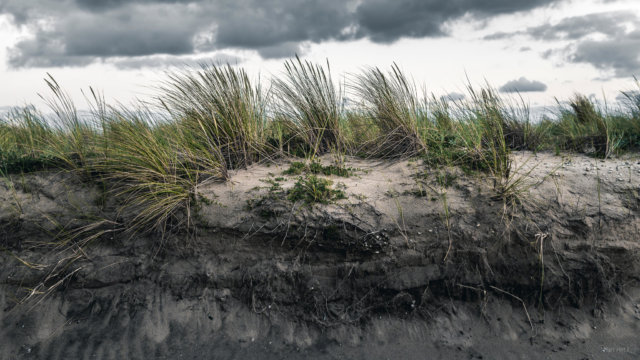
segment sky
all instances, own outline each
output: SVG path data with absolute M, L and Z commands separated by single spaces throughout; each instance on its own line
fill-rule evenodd
M 44 78 L 50 73 L 83 108 L 83 94 L 90 86 L 103 92 L 108 101 L 128 104 L 137 99 L 148 100 L 157 94 L 156 88 L 168 72 L 202 63 L 228 63 L 245 68 L 253 78 L 265 83 L 284 71 L 283 62 L 297 54 L 303 59 L 324 63 L 328 60 L 336 81 L 347 81 L 355 74 L 370 66 L 389 69 L 394 62 L 430 93 L 457 97 L 464 93 L 466 84 L 482 85 L 487 82 L 506 96 L 519 95 L 533 107 L 553 106 L 557 99 L 567 99 L 577 92 L 613 102 L 622 90 L 637 89 L 633 76 L 640 76 L 640 2 L 635 0 L 235 0 L 0 0 L 0 109 L 28 104 L 44 107 L 40 94 L 48 95 Z

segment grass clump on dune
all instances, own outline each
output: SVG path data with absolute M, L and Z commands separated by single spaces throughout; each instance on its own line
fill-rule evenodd
M 340 89 L 335 86 L 331 78 L 329 63 L 325 67 L 301 60 L 297 56 L 295 60 L 286 61 L 284 79 L 274 79 L 274 90 L 277 97 L 280 101 L 277 105 L 277 111 L 281 119 L 286 119 L 281 123 L 289 128 L 291 138 L 289 141 L 298 141 L 304 149 L 299 149 L 311 156 L 336 149 L 339 151 L 344 148 L 344 141 L 340 127 L 340 121 L 342 110 L 342 97 Z
M 45 81 L 54 96 L 48 97 L 41 96 L 46 102 L 54 115 L 49 135 L 43 141 L 43 148 L 46 155 L 54 158 L 63 163 L 66 168 L 82 171 L 89 169 L 98 152 L 97 145 L 99 144 L 101 135 L 95 118 L 81 118 L 73 101 L 52 76 L 48 77 Z M 95 102 L 100 102 L 99 98 L 93 93 Z
M 569 101 L 569 106 L 565 107 L 561 106 L 558 120 L 554 125 L 552 134 L 556 136 L 557 142 L 557 146 L 564 150 L 569 150 L 604 156 L 608 156 L 613 149 L 612 138 L 609 129 L 607 116 L 587 97 L 583 95 L 577 94 Z
M 254 86 L 243 69 L 226 66 L 207 65 L 196 71 L 176 72 L 169 74 L 169 79 L 161 88 L 162 93 L 159 98 L 164 106 L 180 124 L 199 136 L 198 140 L 207 145 L 213 151 L 219 151 L 225 160 L 226 168 L 233 169 L 246 166 L 266 155 L 268 149 L 265 136 L 266 118 L 265 114 L 266 100 L 259 84 Z
M 46 141 L 53 135 L 53 131 L 43 119 L 42 115 L 38 113 L 33 107 L 13 108 L 0 123 L 0 173 L 16 173 L 37 171 L 60 165 L 57 161 L 45 148 Z
M 79 112 L 71 98 L 50 75 L 45 81 L 52 95 L 44 98 L 51 114 L 45 115 L 30 106 L 12 110 L 0 120 L 0 172 L 4 174 L 54 169 L 70 170 L 81 175 L 83 179 L 104 184 L 117 196 L 120 213 L 129 215 L 130 227 L 141 230 L 166 229 L 168 225 L 189 225 L 199 187 L 204 181 L 228 179 L 228 171 L 284 155 L 305 157 L 305 162 L 294 162 L 286 173 L 302 176 L 289 194 L 290 199 L 310 203 L 330 201 L 341 196 L 322 175 L 349 176 L 351 171 L 341 162 L 326 166 L 316 160 L 316 155 L 329 152 L 341 157 L 348 154 L 364 157 L 391 158 L 422 157 L 429 166 L 438 169 L 456 167 L 491 178 L 498 196 L 512 199 L 525 189 L 524 174 L 513 166 L 510 155 L 513 150 L 550 150 L 583 152 L 600 158 L 640 148 L 640 96 L 637 91 L 623 92 L 624 101 L 619 109 L 614 111 L 583 95 L 576 95 L 565 104 L 561 103 L 555 116 L 532 119 L 528 105 L 522 100 L 504 99 L 489 86 L 479 89 L 467 86 L 467 98 L 442 98 L 419 96 L 413 81 L 394 64 L 388 72 L 373 67 L 353 77 L 346 85 L 354 94 L 347 108 L 342 88 L 333 83 L 329 65 L 323 66 L 296 58 L 285 62 L 284 77 L 272 81 L 272 92 L 265 92 L 259 84 L 254 84 L 243 69 L 230 66 L 204 65 L 200 68 L 172 72 L 160 87 L 156 107 L 142 107 L 132 110 L 110 107 L 92 90 L 89 98 L 90 113 Z
M 378 157 L 404 157 L 416 155 L 425 152 L 425 145 L 421 135 L 420 127 L 424 115 L 422 111 L 415 87 L 395 63 L 390 72 L 385 73 L 378 68 L 372 68 L 357 76 L 353 87 L 357 95 L 362 99 L 364 106 L 364 114 L 376 128 L 377 132 L 376 136 L 363 144 L 366 150 L 370 155 Z
M 75 170 L 87 170 L 99 151 L 97 145 L 100 141 L 101 134 L 97 125 L 92 123 L 92 119 L 84 119 L 80 117 L 74 103 L 54 78 L 50 75 L 45 81 L 52 93 L 49 97 L 42 96 L 52 113 L 48 118 L 31 106 L 16 108 L 9 112 L 0 123 L 0 169 L 6 172 L 15 172 L 41 170 L 54 167 Z
M 190 225 L 191 212 L 196 198 L 197 186 L 204 181 L 211 179 L 217 180 L 226 178 L 226 171 L 221 154 L 217 152 L 211 152 L 209 147 L 198 141 L 198 134 L 193 134 L 191 128 L 184 128 L 175 123 L 163 123 L 147 109 L 142 108 L 137 111 L 114 110 L 105 126 L 106 147 L 104 160 L 99 167 L 107 180 L 111 180 L 114 184 L 112 191 L 122 200 L 121 210 L 135 215 L 130 225 L 131 230 L 144 230 L 153 229 L 165 231 L 167 224 L 175 225 Z

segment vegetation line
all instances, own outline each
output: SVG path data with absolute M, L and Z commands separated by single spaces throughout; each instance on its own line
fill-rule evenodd
M 125 224 L 135 232 L 190 226 L 198 202 L 196 187 L 205 181 L 226 181 L 229 171 L 280 156 L 296 156 L 312 160 L 324 153 L 381 158 L 421 157 L 433 167 L 458 166 L 467 171 L 484 173 L 492 179 L 497 196 L 515 202 L 528 185 L 519 169 L 513 169 L 510 153 L 514 150 L 548 150 L 581 152 L 600 158 L 640 149 L 640 96 L 637 91 L 622 92 L 624 101 L 618 110 L 602 107 L 588 97 L 576 95 L 565 104 L 559 101 L 554 117 L 532 118 L 527 104 L 520 98 L 504 98 L 488 84 L 480 88 L 468 85 L 466 98 L 440 98 L 419 92 L 410 76 L 395 64 L 388 70 L 369 68 L 340 84 L 333 83 L 329 64 L 316 64 L 296 58 L 285 63 L 283 77 L 275 78 L 266 89 L 239 67 L 210 65 L 173 72 L 159 85 L 155 103 L 139 103 L 131 108 L 106 104 L 103 97 L 92 89 L 87 97 L 91 114 L 81 116 L 71 98 L 51 75 L 45 80 L 51 91 L 50 96 L 43 96 L 54 116 L 49 118 L 32 106 L 15 108 L 0 119 L 0 174 L 22 173 L 52 169 L 62 169 L 77 172 L 83 179 L 100 184 L 118 199 L 120 211 L 135 214 L 133 224 Z M 298 181 L 296 189 L 312 189 L 315 195 L 307 199 L 295 192 L 289 197 L 307 202 L 342 196 L 329 190 L 329 184 L 313 175 Z M 319 169 L 333 174 L 337 169 Z

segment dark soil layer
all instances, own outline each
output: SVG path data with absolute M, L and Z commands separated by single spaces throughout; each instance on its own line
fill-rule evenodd
M 92 230 L 103 232 L 99 239 L 81 247 L 76 237 L 60 248 L 46 244 L 46 239 L 60 229 L 43 220 L 54 216 L 69 234 L 90 222 L 72 214 L 82 201 L 85 215 L 91 212 L 95 191 L 63 175 L 38 175 L 26 180 L 13 197 L 25 195 L 31 183 L 31 199 L 21 203 L 22 216 L 0 215 L 2 255 L 0 266 L 0 359 L 453 359 L 640 359 L 640 267 L 639 216 L 634 197 L 625 211 L 609 206 L 577 213 L 557 204 L 520 206 L 505 217 L 503 203 L 492 200 L 488 191 L 468 193 L 460 184 L 465 201 L 456 203 L 452 189 L 452 221 L 448 230 L 438 213 L 405 213 L 402 227 L 390 228 L 379 207 L 353 204 L 348 213 L 327 205 L 286 212 L 286 203 L 277 199 L 247 211 L 235 226 L 221 226 L 206 208 L 195 234 L 134 236 L 119 232 L 111 222 L 102 222 Z M 63 201 L 55 187 L 73 189 L 73 197 Z M 603 192 L 617 193 L 604 183 Z M 30 200 L 40 212 L 28 210 Z

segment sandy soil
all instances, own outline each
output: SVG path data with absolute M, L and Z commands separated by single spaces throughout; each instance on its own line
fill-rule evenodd
M 346 165 L 356 170 L 350 178 L 329 177 L 348 197 L 333 204 L 309 206 L 290 203 L 278 190 L 291 188 L 298 177 L 282 175 L 289 163 L 258 165 L 233 173 L 230 182 L 203 184 L 197 191 L 206 199 L 194 217 L 199 226 L 189 234 L 134 236 L 122 233 L 120 224 L 132 214 L 115 214 L 112 201 L 102 201 L 101 191 L 66 173 L 47 173 L 17 176 L 0 184 L 0 324 L 0 359 L 148 359 L 395 359 L 456 358 L 479 359 L 640 359 L 640 160 L 632 157 L 604 161 L 576 155 L 516 153 L 513 173 L 522 178 L 515 200 L 506 203 L 495 196 L 492 179 L 466 175 L 459 169 L 428 169 L 419 161 L 377 162 L 349 158 Z M 100 237 L 87 246 L 79 241 L 93 234 Z M 55 239 L 67 239 L 63 247 L 52 243 Z

